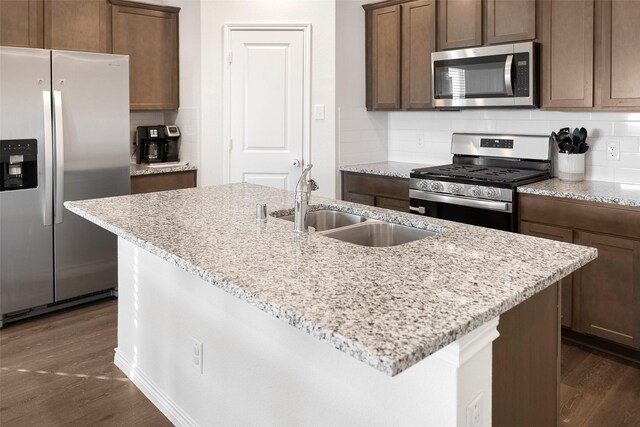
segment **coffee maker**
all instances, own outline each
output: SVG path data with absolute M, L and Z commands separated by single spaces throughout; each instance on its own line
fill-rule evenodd
M 37 187 L 37 139 L 16 139 L 14 140 L 0 140 L 0 191 L 4 191 L 25 189 Z
M 137 149 L 136 164 L 146 163 L 150 164 L 168 162 L 179 162 L 179 147 L 180 129 L 175 125 L 156 125 L 154 126 L 138 126 L 136 132 L 136 143 Z

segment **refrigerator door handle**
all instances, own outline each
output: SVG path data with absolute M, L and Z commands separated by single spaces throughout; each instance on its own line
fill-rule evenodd
M 52 123 L 51 91 L 42 91 L 44 127 L 44 154 L 45 160 L 44 165 L 45 173 L 43 199 L 43 217 L 44 225 L 48 226 L 52 225 L 53 195 L 53 146 Z
M 56 185 L 55 194 L 55 206 L 54 210 L 55 216 L 55 223 L 59 224 L 63 222 L 63 212 L 64 208 L 63 204 L 64 200 L 64 133 L 63 126 L 62 103 L 61 91 L 54 91 L 54 111 L 55 131 L 56 153 L 56 177 L 55 181 Z

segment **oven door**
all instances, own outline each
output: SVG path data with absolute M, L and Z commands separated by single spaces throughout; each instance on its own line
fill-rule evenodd
M 517 217 L 513 211 L 513 203 L 507 202 L 473 199 L 427 192 L 411 189 L 410 194 L 410 211 L 416 214 L 463 223 L 506 231 L 517 231 Z

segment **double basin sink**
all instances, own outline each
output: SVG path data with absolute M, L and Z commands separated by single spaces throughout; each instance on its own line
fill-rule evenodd
M 425 238 L 437 234 L 434 232 L 394 223 L 371 219 L 358 215 L 325 209 L 308 212 L 308 225 L 324 236 L 358 245 L 372 247 L 386 247 L 398 245 Z M 294 214 L 279 217 L 278 218 L 294 222 Z

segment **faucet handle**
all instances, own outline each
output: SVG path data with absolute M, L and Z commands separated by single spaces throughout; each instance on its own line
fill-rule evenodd
M 319 187 L 315 180 L 311 179 L 306 183 L 309 185 L 310 191 L 315 191 L 319 189 Z

